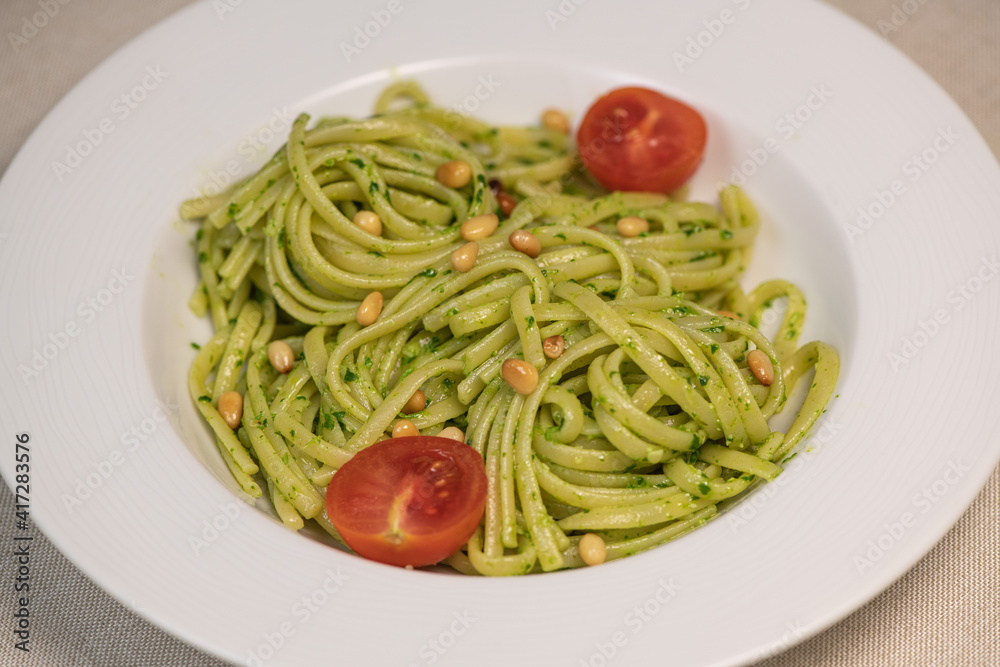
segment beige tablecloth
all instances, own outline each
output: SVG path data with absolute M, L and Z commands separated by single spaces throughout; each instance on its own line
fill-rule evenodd
M 964 517 L 918 565 L 874 600 L 828 630 L 764 662 L 757 667 L 823 666 L 894 667 L 935 666 L 1000 666 L 1000 476 L 997 471 Z M 99 589 L 39 534 L 33 549 L 32 651 L 29 657 L 14 649 L 11 631 L 12 586 L 9 523 L 4 520 L 0 532 L 3 554 L 0 582 L 0 664 L 51 666 L 214 666 L 224 664 L 159 630 Z M 0 15 L 0 172 L 4 171 L 32 130 L 71 87 L 117 48 L 191 0 L 164 0 L 142 3 L 113 0 L 49 0 L 44 4 L 59 10 L 25 43 L 11 41 L 10 34 L 22 34 L 24 22 L 42 10 L 40 0 L 1 0 Z M 996 155 L 1000 155 L 1000 1 L 981 0 L 831 0 L 834 4 L 889 40 L 931 74 L 949 92 L 977 125 Z M 4 485 L 0 493 L 0 517 L 13 517 L 13 497 Z

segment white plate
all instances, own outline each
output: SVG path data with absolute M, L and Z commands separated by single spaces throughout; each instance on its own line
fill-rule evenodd
M 995 387 L 1000 199 L 1000 168 L 966 117 L 925 75 L 879 39 L 817 2 L 603 3 L 515 1 L 486 7 L 464 2 L 250 3 L 223 0 L 189 7 L 122 49 L 69 93 L 32 135 L 0 184 L 0 273 L 6 345 L 0 346 L 3 433 L 29 432 L 32 450 L 32 516 L 62 552 L 100 585 L 170 632 L 220 657 L 246 664 L 491 664 L 598 665 L 668 658 L 673 665 L 736 665 L 782 649 L 836 621 L 884 589 L 923 556 L 971 502 L 1000 457 Z M 376 90 L 394 75 L 415 76 L 445 106 L 461 105 L 495 122 L 532 122 L 546 105 L 582 111 L 598 93 L 625 81 L 646 83 L 682 97 L 704 111 L 710 123 L 710 152 L 693 185 L 696 196 L 708 197 L 741 167 L 768 224 L 746 284 L 777 274 L 799 282 L 811 302 L 807 337 L 829 340 L 844 356 L 838 397 L 787 474 L 708 526 L 664 547 L 595 569 L 498 580 L 406 571 L 367 562 L 281 528 L 267 515 L 240 504 L 183 387 L 193 341 L 204 341 L 209 328 L 185 310 L 194 275 L 189 226 L 177 222 L 177 203 L 225 173 L 247 174 L 278 146 L 295 112 L 367 114 Z M 4 455 L 0 469 L 12 481 L 14 456 Z M 349 63 L 341 47 L 358 39 Z

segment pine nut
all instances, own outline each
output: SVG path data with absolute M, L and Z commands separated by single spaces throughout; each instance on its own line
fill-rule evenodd
M 774 378 L 774 371 L 772 363 L 767 354 L 757 348 L 747 354 L 747 362 L 750 369 L 756 379 L 764 386 L 770 386 Z
M 533 234 L 525 230 L 516 230 L 510 234 L 508 240 L 510 244 L 514 249 L 527 255 L 535 259 L 541 253 L 541 245 L 539 239 Z
M 580 540 L 578 544 L 578 549 L 581 557 L 588 566 L 592 566 L 601 564 L 605 562 L 607 553 L 605 541 L 599 536 L 593 533 L 586 533 Z
M 436 171 L 436 177 L 438 181 L 447 187 L 452 188 L 459 188 L 467 184 L 471 179 L 472 172 L 471 167 L 467 162 L 460 160 L 454 160 L 445 163 L 439 166 Z
M 485 214 L 470 218 L 464 221 L 461 226 L 461 237 L 467 241 L 472 241 L 488 237 L 497 229 L 499 221 L 498 217 L 494 214 Z
M 424 410 L 427 404 L 426 394 L 418 388 L 403 407 L 401 411 L 405 414 L 412 414 Z
M 505 217 L 509 217 L 518 203 L 518 202 L 513 196 L 506 192 L 501 191 L 496 197 L 502 213 Z
M 280 340 L 275 340 L 269 344 L 267 352 L 268 358 L 272 366 L 279 372 L 283 374 L 287 373 L 293 368 L 295 357 L 294 353 L 290 346 L 285 342 Z
M 530 394 L 536 389 L 538 382 L 538 373 L 536 368 L 531 364 L 525 361 L 516 359 L 507 359 L 502 366 L 502 376 L 507 383 L 518 393 L 524 395 Z
M 239 426 L 241 422 L 243 411 L 243 397 L 239 392 L 233 391 L 226 391 L 220 397 L 218 403 L 218 412 L 229 427 L 235 431 Z
M 567 116 L 562 112 L 553 108 L 549 108 L 544 111 L 541 118 L 542 125 L 547 129 L 553 130 L 564 133 L 569 133 L 570 129 L 570 125 Z
M 356 320 L 362 326 L 369 326 L 378 320 L 382 310 L 384 301 L 383 296 L 380 291 L 373 291 L 366 296 L 359 306 L 356 312 Z
M 739 316 L 735 313 L 727 310 L 718 310 L 717 313 L 722 316 L 735 320 L 740 320 Z
M 470 241 L 456 250 L 451 255 L 451 264 L 458 272 L 463 273 L 470 271 L 474 266 L 478 256 L 479 246 L 475 241 Z
M 641 234 L 649 231 L 649 222 L 643 218 L 636 216 L 626 216 L 617 221 L 616 226 L 618 233 L 624 237 L 636 237 Z
M 465 442 L 465 435 L 459 427 L 450 426 L 443 429 L 437 435 L 437 437 L 449 438 L 461 442 Z
M 543 352 L 545 356 L 551 359 L 557 358 L 563 354 L 565 347 L 565 340 L 560 334 L 546 338 L 543 342 Z
M 372 211 L 362 210 L 357 213 L 353 219 L 353 223 L 362 230 L 374 236 L 381 236 L 382 230 L 382 222 L 378 215 Z
M 400 419 L 395 424 L 392 431 L 392 437 L 395 438 L 421 435 L 413 422 L 407 419 Z

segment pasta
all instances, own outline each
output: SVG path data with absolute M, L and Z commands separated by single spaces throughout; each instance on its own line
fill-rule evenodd
M 198 351 L 190 372 L 190 393 L 216 438 L 221 455 L 240 487 L 254 498 L 267 493 L 281 522 L 296 530 L 312 519 L 337 536 L 324 508 L 323 491 L 339 467 L 362 449 L 384 439 L 403 416 L 428 436 L 456 426 L 483 459 L 489 483 L 484 521 L 466 545 L 446 562 L 463 573 L 509 575 L 582 566 L 578 543 L 585 532 L 602 537 L 609 561 L 664 543 L 705 523 L 760 479 L 771 481 L 824 409 L 835 388 L 839 364 L 836 350 L 821 342 L 797 344 L 807 307 L 799 289 L 784 280 L 768 281 L 746 294 L 739 285 L 760 223 L 750 198 L 736 185 L 721 189 L 719 207 L 649 193 L 604 192 L 578 167 L 570 137 L 557 129 L 499 127 L 433 106 L 416 84 L 399 83 L 384 91 L 369 119 L 323 118 L 310 128 L 305 114 L 295 120 L 286 145 L 257 173 L 223 194 L 183 202 L 181 217 L 201 221 L 196 243 L 201 281 L 189 304 L 196 314 L 210 316 L 217 333 Z M 469 242 L 462 237 L 462 221 L 499 212 L 497 182 L 516 205 L 490 235 Z M 784 407 L 789 390 L 810 371 L 815 376 L 791 427 L 784 433 L 772 430 L 767 422 Z M 520 394 L 503 378 L 503 361 L 520 359 L 537 369 L 537 388 Z M 468 184 L 447 188 L 435 175 L 440 166 L 453 160 L 469 164 Z M 280 374 L 268 360 L 268 346 L 277 339 L 287 343 L 296 357 L 290 372 Z M 777 301 L 788 303 L 772 341 L 757 327 Z M 507 238 L 520 229 L 538 238 L 537 258 L 514 249 Z M 774 381 L 763 385 L 746 357 L 754 349 L 762 351 Z M 358 322 L 359 305 L 376 290 L 384 300 L 376 317 Z M 476 243 L 475 261 L 465 270 L 456 270 L 451 254 L 467 243 Z M 632 215 L 648 222 L 648 232 L 622 237 L 615 224 Z M 234 391 L 243 397 L 242 415 L 220 414 L 219 397 Z M 383 227 L 375 234 L 352 222 L 360 211 L 374 212 Z M 402 409 L 418 389 L 427 397 L 423 410 L 404 416 Z M 545 355 L 549 342 L 564 346 L 555 359 Z

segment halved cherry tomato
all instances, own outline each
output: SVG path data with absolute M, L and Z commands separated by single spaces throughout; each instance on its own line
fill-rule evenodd
M 707 127 L 701 115 L 686 104 L 655 91 L 639 87 L 627 87 L 613 90 L 597 100 L 585 114 L 577 134 L 578 149 L 584 165 L 601 185 L 609 190 L 670 192 L 684 184 L 693 174 L 701 162 L 707 138 Z
M 348 545 L 361 556 L 388 564 L 419 567 L 436 563 L 458 550 L 471 536 L 480 522 L 485 508 L 487 481 L 481 456 L 468 445 L 448 438 L 425 436 L 408 436 L 382 441 L 360 451 L 334 474 L 328 486 L 326 501 L 329 518 Z

